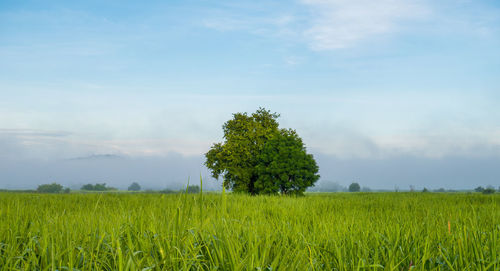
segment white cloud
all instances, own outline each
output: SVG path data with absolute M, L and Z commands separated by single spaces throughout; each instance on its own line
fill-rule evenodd
M 362 41 L 375 36 L 391 33 L 398 30 L 398 24 L 404 20 L 420 18 L 428 13 L 426 6 L 421 2 L 413 0 L 381 0 L 377 1 L 367 0 L 303 0 L 303 3 L 311 8 L 314 15 L 309 28 L 304 33 L 306 38 L 312 49 L 317 50 L 326 50 L 346 48 L 353 46 Z
M 257 35 L 273 36 L 306 43 L 314 50 L 331 50 L 352 47 L 363 41 L 382 35 L 390 34 L 402 29 L 401 25 L 406 21 L 424 18 L 429 14 L 430 9 L 423 0 L 380 0 L 376 1 L 368 0 L 300 0 L 298 6 L 281 12 L 272 12 L 255 17 L 241 12 L 241 10 L 220 10 L 215 17 L 205 18 L 202 23 L 205 27 L 224 32 L 242 30 Z

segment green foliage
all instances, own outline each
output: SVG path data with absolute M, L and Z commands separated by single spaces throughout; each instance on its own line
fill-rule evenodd
M 101 191 L 116 190 L 116 189 L 111 187 L 107 187 L 105 183 L 96 183 L 95 185 L 89 184 L 87 184 L 81 187 L 81 190 L 92 191 Z
M 63 192 L 63 186 L 59 184 L 55 183 L 50 183 L 52 184 L 45 184 L 39 185 L 36 191 L 40 193 L 59 193 Z
M 233 118 L 223 125 L 224 137 L 224 143 L 215 143 L 207 153 L 205 165 L 210 169 L 214 178 L 223 177 L 223 186 L 236 192 L 246 192 L 252 194 L 273 194 L 279 192 L 286 194 L 300 194 L 308 187 L 313 185 L 319 177 L 318 168 L 312 156 L 307 153 L 302 141 L 294 130 L 279 129 L 279 125 L 276 120 L 280 115 L 261 108 L 252 114 L 242 113 L 233 114 Z
M 267 194 L 274 194 L 280 192 L 283 194 L 296 194 L 301 195 L 309 187 L 313 185 L 319 179 L 318 168 L 312 155 L 307 154 L 303 143 L 301 139 L 294 130 L 281 129 L 276 135 L 268 140 L 264 145 L 259 155 L 256 167 L 257 179 L 254 185 L 255 190 Z
M 85 184 L 87 185 L 83 185 L 81 188 L 81 190 L 93 191 L 94 189 L 94 185 L 90 184 Z
M 134 182 L 128 187 L 128 191 L 139 191 L 141 190 L 141 186 L 136 182 Z
M 0 193 L 0 270 L 478 270 L 493 271 L 500 269 L 500 195 L 419 193 L 320 193 L 303 197 L 276 197 L 264 196 L 254 197 L 234 193 L 224 194 L 173 194 L 114 193 L 102 194 L 87 193 L 64 195 Z
M 109 189 L 107 188 L 105 183 L 98 183 L 94 185 L 94 191 L 105 191 Z
M 496 192 L 494 188 L 495 187 L 489 186 L 481 192 L 484 194 L 494 194 Z
M 357 183 L 355 182 L 350 184 L 348 189 L 350 193 L 351 192 L 359 192 L 360 190 L 360 185 Z
M 425 188 L 421 191 L 424 193 L 426 193 L 430 191 L 428 189 L 424 187 Z
M 484 190 L 485 189 L 481 186 L 479 186 L 474 189 L 476 193 L 477 192 L 483 192 Z

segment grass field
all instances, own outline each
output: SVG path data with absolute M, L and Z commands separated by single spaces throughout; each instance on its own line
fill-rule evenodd
M 500 195 L 425 193 L 356 193 L 310 194 L 300 198 L 219 194 L 173 195 L 151 194 L 64 194 L 56 195 L 40 194 L 0 193 L 0 270 L 230 270 L 500 270 Z

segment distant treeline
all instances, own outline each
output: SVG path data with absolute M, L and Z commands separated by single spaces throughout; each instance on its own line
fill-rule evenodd
M 500 187 L 497 189 L 490 185 L 485 187 L 479 186 L 473 189 L 467 190 L 454 190 L 441 188 L 432 190 L 425 188 L 422 190 L 415 190 L 411 185 L 409 190 L 401 190 L 397 187 L 393 190 L 373 190 L 367 187 L 362 187 L 357 183 L 351 183 L 350 187 L 345 187 L 337 183 L 331 182 L 327 182 L 307 190 L 310 192 L 392 192 L 418 192 L 429 193 L 433 192 L 438 193 L 469 192 L 476 192 L 486 194 L 492 194 L 500 191 Z M 0 192 L 23 193 L 70 193 L 70 188 L 66 187 L 66 188 L 56 182 L 49 184 L 42 184 L 38 186 L 36 190 L 30 189 L 0 189 Z M 142 190 L 142 192 L 149 193 L 175 194 L 178 193 L 199 193 L 201 189 L 199 185 L 190 185 L 185 188 L 177 190 L 167 188 L 162 190 L 156 190 L 152 189 Z M 98 192 L 113 191 L 120 191 L 119 189 L 107 186 L 106 183 L 89 184 L 91 183 L 81 186 L 80 191 L 94 191 Z M 133 182 L 128 188 L 127 190 L 133 192 L 141 191 L 141 187 L 137 182 Z
M 81 190 L 88 191 L 108 191 L 119 190 L 116 188 L 112 187 L 108 187 L 107 188 L 106 183 L 96 183 L 95 185 L 88 183 L 90 184 L 83 185 L 81 188 Z
M 150 193 L 158 193 L 167 194 L 186 193 L 184 192 L 191 193 L 200 193 L 200 186 L 196 185 L 189 185 L 186 189 L 174 190 L 170 189 L 156 190 L 145 190 L 145 192 Z
M 17 193 L 35 193 L 38 191 L 30 189 L 22 190 L 16 189 L 12 190 L 8 189 L 0 189 L 0 192 L 4 192 Z

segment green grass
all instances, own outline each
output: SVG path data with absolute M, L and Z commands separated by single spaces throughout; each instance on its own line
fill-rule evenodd
M 42 194 L 0 193 L 0 270 L 225 270 L 410 270 L 459 270 L 500 270 L 500 195 L 412 193 L 360 193 L 310 194 L 300 198 L 263 196 L 254 197 L 232 194 L 174 195 L 121 193 L 48 195 Z

